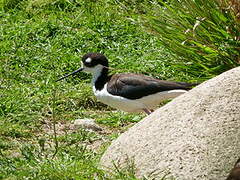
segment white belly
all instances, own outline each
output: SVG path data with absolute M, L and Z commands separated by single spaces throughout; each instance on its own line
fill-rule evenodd
M 93 91 L 98 100 L 112 107 L 128 112 L 142 112 L 144 108 L 145 109 L 154 109 L 159 105 L 161 101 L 168 99 L 174 98 L 188 91 L 184 90 L 173 90 L 161 92 L 147 96 L 134 100 L 129 99 L 118 96 L 112 95 L 107 92 L 107 84 L 105 84 L 104 88 L 100 91 L 96 90 L 94 86 L 93 87 Z
M 140 98 L 141 99 L 137 100 L 143 103 L 147 106 L 148 109 L 154 109 L 163 101 L 168 99 L 172 99 L 188 91 L 184 90 L 168 90 L 170 91 L 165 91 L 154 94 Z

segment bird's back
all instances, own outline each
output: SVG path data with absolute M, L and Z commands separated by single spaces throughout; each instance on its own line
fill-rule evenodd
M 130 99 L 137 99 L 150 95 L 161 92 L 172 90 L 189 90 L 196 84 L 192 84 L 183 82 L 175 82 L 160 80 L 147 76 L 139 74 L 129 73 L 123 73 L 121 74 L 117 74 L 112 76 L 108 84 L 107 88 L 109 92 L 110 93 L 114 95 L 121 96 Z

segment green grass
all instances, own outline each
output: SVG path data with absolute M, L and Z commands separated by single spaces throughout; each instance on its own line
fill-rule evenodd
M 160 4 L 155 3 L 155 10 L 151 10 L 144 16 L 145 24 L 148 25 L 148 30 L 158 36 L 165 48 L 176 55 L 177 57 L 182 59 L 182 63 L 178 63 L 177 66 L 183 71 L 192 71 L 195 75 L 199 74 L 203 78 L 211 78 L 229 69 L 239 66 L 240 62 L 239 59 L 240 53 L 239 49 L 240 45 L 240 28 L 239 17 L 236 16 L 238 4 L 233 4 L 229 1 L 215 0 L 208 1 L 204 0 L 185 0 L 181 1 L 166 1 L 168 2 L 160 1 Z
M 144 115 L 137 115 L 118 112 L 114 112 L 108 107 L 96 101 L 91 91 L 89 75 L 83 74 L 55 83 L 56 79 L 65 74 L 74 70 L 80 66 L 80 59 L 83 54 L 89 52 L 102 52 L 108 56 L 112 66 L 118 69 L 117 71 L 142 72 L 149 74 L 156 74 L 163 79 L 176 78 L 167 69 L 168 59 L 172 57 L 160 46 L 157 38 L 144 32 L 139 25 L 126 14 L 116 4 L 103 1 L 96 3 L 86 1 L 80 4 L 68 3 L 68 1 L 50 1 L 46 3 L 42 1 L 22 2 L 8 1 L 0 13 L 1 32 L 0 51 L 1 81 L 0 124 L 0 178 L 19 179 L 92 179 L 96 176 L 100 179 L 107 179 L 105 174 L 98 165 L 99 159 L 104 150 L 109 143 L 134 123 L 139 121 Z M 98 124 L 103 126 L 107 132 L 102 134 L 63 130 L 59 128 L 67 126 L 78 118 L 94 118 Z M 52 132 L 53 124 L 53 107 L 57 123 L 58 143 L 58 152 L 54 158 L 51 158 L 55 152 L 54 136 Z M 133 178 L 132 172 L 118 173 L 110 175 L 116 179 Z M 99 149 L 91 148 L 96 141 L 104 142 Z M 189 75 L 185 79 L 191 79 Z M 55 105 L 52 104 L 55 98 Z M 46 129 L 46 125 L 51 126 Z M 163 69 L 164 73 L 160 73 Z
M 116 111 L 96 101 L 91 91 L 89 75 L 83 73 L 56 83 L 55 80 L 65 74 L 77 69 L 80 65 L 81 56 L 88 52 L 100 52 L 105 54 L 109 59 L 111 66 L 117 69 L 111 72 L 137 72 L 163 79 L 192 82 L 201 81 L 210 77 L 210 71 L 197 72 L 202 69 L 192 61 L 187 61 L 181 56 L 166 48 L 161 38 L 153 33 L 149 33 L 147 28 L 142 25 L 143 16 L 156 12 L 157 8 L 150 10 L 145 8 L 148 1 L 141 3 L 137 1 L 118 1 L 110 0 L 106 1 L 50 0 L 23 1 L 15 0 L 0 0 L 0 7 L 0 123 L 0 179 L 111 179 L 137 179 L 134 175 L 134 168 L 120 170 L 116 168 L 116 172 L 108 176 L 99 166 L 99 160 L 102 154 L 111 141 L 134 124 L 142 119 L 145 115 L 141 114 L 132 114 Z M 81 130 L 68 130 L 69 125 L 77 118 L 94 118 L 99 125 L 104 127 L 104 132 L 89 132 Z M 58 144 L 58 151 L 55 157 L 55 141 L 52 129 L 55 120 Z

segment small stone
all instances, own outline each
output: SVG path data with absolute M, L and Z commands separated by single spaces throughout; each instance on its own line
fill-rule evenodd
M 95 123 L 93 119 L 89 119 L 85 118 L 86 119 L 76 119 L 73 124 L 75 125 L 73 126 L 77 129 L 81 128 L 95 131 L 102 131 L 103 129 Z

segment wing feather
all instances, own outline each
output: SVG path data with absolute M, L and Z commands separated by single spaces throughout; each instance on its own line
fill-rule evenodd
M 117 96 L 121 96 L 130 99 L 137 99 L 142 97 L 145 96 L 159 92 L 177 89 L 190 90 L 193 85 L 188 83 L 180 82 L 175 82 L 160 80 L 147 76 L 146 76 L 139 74 L 128 73 L 124 74 L 118 74 L 111 76 L 111 80 L 108 84 L 107 89 L 110 93 Z

